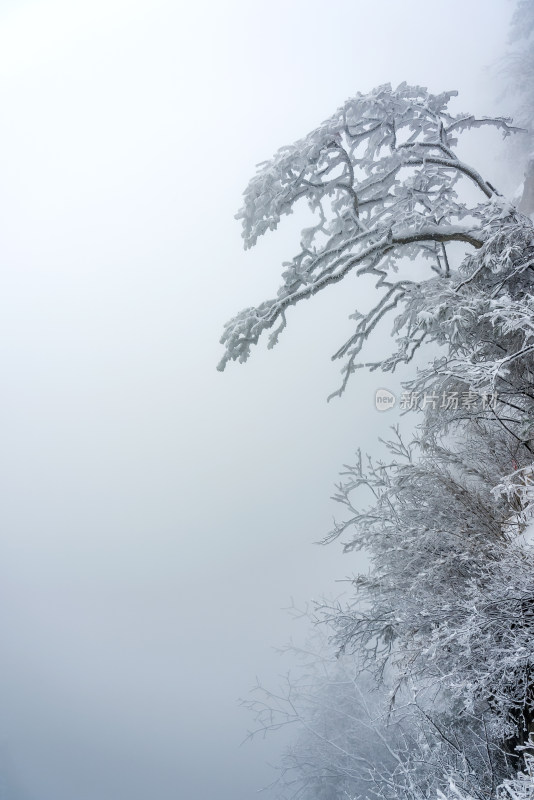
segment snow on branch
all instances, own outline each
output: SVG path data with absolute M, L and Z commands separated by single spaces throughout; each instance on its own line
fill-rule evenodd
M 223 370 L 230 360 L 246 361 L 262 333 L 277 325 L 267 344 L 272 348 L 286 324 L 285 310 L 351 273 L 375 275 L 377 288 L 383 289 L 393 302 L 381 305 L 359 324 L 354 338 L 361 346 L 381 317 L 397 305 L 410 278 L 394 282 L 390 273 L 397 271 L 399 258 L 430 260 L 432 270 L 445 278 L 451 274 L 445 244 L 457 241 L 479 250 L 485 240 L 484 223 L 485 204 L 472 206 L 460 198 L 456 190 L 461 178 L 471 181 L 480 191 L 483 201 L 501 202 L 494 188 L 471 166 L 462 162 L 454 152 L 458 134 L 470 128 L 491 125 L 506 135 L 515 130 L 505 118 L 479 118 L 465 114 L 453 115 L 446 109 L 455 91 L 433 95 L 426 88 L 402 84 L 394 90 L 388 84 L 348 100 L 333 116 L 297 143 L 281 148 L 271 160 L 259 165 L 259 170 L 245 192 L 245 204 L 236 217 L 242 221 L 245 247 L 250 249 L 267 230 L 275 230 L 283 216 L 291 213 L 296 203 L 304 198 L 317 219 L 314 225 L 302 231 L 300 253 L 284 265 L 283 282 L 275 298 L 244 310 L 226 324 L 221 340 L 226 349 L 217 369 Z M 350 358 L 348 370 L 353 371 L 356 351 L 340 350 Z

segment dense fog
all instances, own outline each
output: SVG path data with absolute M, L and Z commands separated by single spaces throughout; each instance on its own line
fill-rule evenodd
M 351 95 L 388 81 L 424 84 L 434 91 L 458 88 L 457 108 L 482 114 L 508 112 L 498 79 L 512 6 L 508 1 L 365 3 L 361 0 L 198 3 L 105 1 L 11 0 L 0 8 L 0 100 L 3 138 L 0 189 L 3 272 L 0 321 L 2 392 L 0 607 L 0 770 L 4 800 L 135 800 L 183 798 L 249 800 L 267 782 L 285 737 L 240 746 L 252 721 L 237 703 L 259 678 L 271 683 L 292 664 L 273 650 L 304 629 L 283 609 L 344 590 L 338 581 L 359 568 L 358 556 L 342 556 L 339 546 L 314 546 L 330 528 L 336 509 L 330 499 L 339 470 L 359 446 L 370 451 L 399 414 L 379 415 L 372 404 L 376 387 L 397 390 L 399 381 L 361 372 L 341 400 L 325 401 L 341 379 L 330 357 L 350 329 L 349 313 L 372 302 L 372 283 L 339 286 L 288 314 L 288 328 L 273 352 L 260 345 L 247 365 L 216 372 L 223 323 L 238 310 L 275 294 L 281 262 L 294 254 L 300 229 L 298 213 L 245 254 L 235 216 L 256 165 L 318 124 Z M 509 192 L 517 175 L 473 145 L 472 158 Z

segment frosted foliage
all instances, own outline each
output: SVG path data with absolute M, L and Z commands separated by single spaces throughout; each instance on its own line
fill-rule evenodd
M 458 275 L 452 281 L 438 277 L 407 291 L 404 309 L 395 322 L 395 330 L 401 334 L 401 348 L 382 365 L 392 369 L 415 343 L 427 341 L 440 345 L 440 354 L 411 381 L 411 388 L 435 398 L 426 412 L 425 427 L 430 430 L 474 417 L 487 421 L 499 419 L 525 447 L 527 455 L 532 453 L 530 439 L 534 440 L 531 388 L 534 380 L 534 304 L 532 286 L 534 267 L 534 229 L 531 221 L 510 207 L 503 214 L 490 200 L 488 204 L 484 245 L 462 261 Z M 450 404 L 449 408 L 439 408 L 444 393 L 451 397 L 471 397 L 472 404 Z M 492 402 L 483 402 L 491 396 Z
M 532 748 L 525 754 L 525 769 L 517 773 L 515 777 L 511 779 L 506 779 L 498 788 L 497 794 L 498 800 L 534 800 L 534 758 L 532 755 Z M 444 792 L 438 790 L 437 796 L 438 800 L 473 800 L 472 795 L 467 794 L 459 789 L 451 778 L 448 789 Z
M 338 717 L 345 701 L 359 709 L 361 684 L 354 678 L 351 698 L 328 688 L 331 673 L 313 698 L 322 726 L 328 728 L 330 713 L 338 721 L 324 738 L 302 739 L 295 752 L 300 776 L 305 783 L 316 763 L 326 765 L 325 747 L 335 745 L 368 760 L 357 765 L 353 759 L 338 783 L 310 782 L 302 797 L 311 800 L 455 798 L 462 800 L 524 800 L 531 797 L 529 741 L 534 734 L 534 296 L 534 225 L 478 173 L 455 156 L 456 139 L 465 129 L 490 124 L 510 133 L 508 121 L 451 114 L 446 110 L 452 93 L 432 95 L 425 88 L 402 85 L 393 91 L 389 85 L 350 100 L 319 128 L 262 166 L 248 187 L 241 213 L 246 247 L 251 245 L 304 198 L 315 214 L 315 225 L 303 231 L 300 252 L 286 267 L 277 297 L 242 312 L 225 326 L 223 368 L 228 360 L 245 360 L 262 333 L 276 325 L 268 343 L 275 344 L 288 308 L 351 273 L 375 276 L 378 300 L 369 313 L 354 313 L 355 332 L 333 357 L 344 359 L 342 392 L 350 376 L 361 366 L 388 372 L 409 361 L 424 343 L 432 344 L 430 361 L 406 384 L 407 394 L 423 393 L 431 400 L 422 410 L 416 436 L 409 442 L 395 428 L 382 461 L 358 454 L 355 463 L 345 468 L 335 496 L 344 512 L 324 541 L 340 540 L 346 553 L 362 549 L 369 560 L 369 571 L 348 581 L 344 599 L 316 607 L 316 618 L 329 625 L 339 659 L 354 666 L 356 675 L 371 674 L 380 688 L 383 714 L 372 729 L 401 760 L 383 758 L 375 771 L 355 723 L 344 729 Z M 393 349 L 384 359 L 360 362 L 361 352 L 382 320 L 390 314 L 393 330 Z M 428 267 L 428 278 L 414 278 L 414 259 Z M 468 182 L 477 189 L 478 200 L 468 202 L 464 189 Z M 469 398 L 468 404 L 443 402 L 444 397 Z
M 294 727 L 296 736 L 282 758 L 277 779 L 271 787 L 274 797 L 307 800 L 423 800 L 437 795 L 453 778 L 462 796 L 486 800 L 497 761 L 483 728 L 472 720 L 464 721 L 464 734 L 469 746 L 461 750 L 445 729 L 442 735 L 435 735 L 443 723 L 443 715 L 437 716 L 443 701 L 432 692 L 434 708 L 432 715 L 424 708 L 418 695 L 406 687 L 397 690 L 392 704 L 385 685 L 377 686 L 370 675 L 362 669 L 358 655 L 335 656 L 325 643 L 319 646 L 307 643 L 305 650 L 292 649 L 294 655 L 304 657 L 301 668 L 290 673 L 274 691 L 257 686 L 245 704 L 254 714 L 257 727 L 250 735 L 264 734 L 288 726 Z M 488 780 L 479 781 L 480 774 L 488 776 Z
M 305 651 L 296 651 L 293 656 L 304 657 L 299 670 L 289 674 L 274 692 L 259 686 L 254 690 L 252 698 L 244 704 L 254 713 L 257 727 L 250 735 L 261 734 L 287 726 L 295 727 L 295 740 L 284 754 L 275 785 L 277 797 L 319 798 L 326 800 L 352 796 L 356 793 L 371 797 L 381 797 L 392 775 L 402 771 L 402 734 L 399 728 L 389 728 L 384 713 L 385 694 L 376 692 L 370 677 L 361 674 L 354 659 L 336 659 L 324 644 L 318 647 L 316 642 L 307 644 Z
M 498 498 L 503 498 L 510 507 L 515 509 L 506 523 L 506 528 L 512 536 L 518 532 L 522 532 L 522 539 L 524 543 L 531 540 L 534 533 L 534 465 L 530 464 L 522 469 L 518 469 L 509 475 L 504 476 L 501 483 L 492 489 L 492 494 Z
M 475 248 L 483 246 L 489 206 L 470 203 L 461 195 L 466 182 L 476 185 L 482 199 L 492 198 L 491 213 L 507 213 L 493 187 L 471 166 L 462 162 L 455 153 L 458 136 L 468 129 L 486 125 L 497 126 L 505 136 L 514 128 L 503 118 L 477 118 L 468 114 L 451 115 L 446 108 L 454 92 L 433 95 L 422 87 L 401 84 L 395 91 L 387 84 L 366 95 L 359 94 L 345 103 L 335 114 L 306 137 L 278 151 L 274 158 L 262 164 L 245 192 L 245 204 L 236 217 L 242 221 L 245 247 L 252 247 L 265 232 L 277 228 L 282 216 L 290 214 L 298 201 L 306 200 L 314 216 L 314 224 L 302 231 L 300 253 L 284 264 L 283 281 L 276 297 L 241 312 L 227 324 L 221 340 L 226 349 L 218 369 L 223 369 L 229 360 L 245 361 L 262 333 L 274 327 L 267 342 L 273 347 L 286 323 L 286 309 L 352 273 L 373 275 L 382 296 L 373 311 L 364 317 L 355 312 L 355 334 L 333 357 L 347 359 L 344 383 L 355 367 L 355 361 L 364 343 L 381 318 L 397 307 L 415 284 L 404 259 L 422 258 L 429 264 L 429 272 L 449 278 L 451 269 L 445 245 L 456 241 Z M 413 347 L 407 347 L 403 359 L 411 358 Z
M 525 756 L 525 769 L 517 773 L 516 777 L 510 780 L 505 780 L 501 788 L 499 800 L 534 800 L 534 758 L 531 747 Z
M 364 549 L 372 562 L 370 572 L 355 579 L 353 600 L 322 610 L 336 631 L 335 639 L 341 652 L 363 654 L 366 666 L 380 679 L 387 669 L 397 675 L 393 696 L 404 685 L 414 685 L 418 706 L 437 726 L 430 752 L 443 752 L 443 740 L 457 743 L 476 779 L 466 795 L 456 769 L 454 784 L 467 798 L 497 797 L 498 787 L 521 765 L 521 753 L 534 729 L 534 550 L 527 540 L 534 511 L 534 366 L 533 307 L 534 237 L 532 222 L 503 201 L 487 203 L 482 246 L 464 259 L 455 277 L 438 276 L 407 291 L 404 308 L 395 323 L 408 342 L 424 335 L 441 346 L 441 354 L 410 383 L 437 400 L 424 409 L 417 438 L 407 444 L 396 430 L 385 462 L 359 457 L 355 465 L 347 468 L 335 498 L 346 508 L 345 520 L 337 523 L 327 539 L 340 538 L 346 551 Z M 473 407 L 444 406 L 438 401 L 444 392 L 472 395 Z M 449 772 L 442 770 L 439 789 L 444 793 Z M 484 741 L 488 760 L 473 746 Z M 494 401 L 485 405 L 480 401 L 489 392 Z M 446 698 L 440 711 L 436 698 Z

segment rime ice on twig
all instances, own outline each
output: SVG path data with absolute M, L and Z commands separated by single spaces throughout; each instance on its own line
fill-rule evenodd
M 262 334 L 281 320 L 281 324 L 268 341 L 272 347 L 285 323 L 285 310 L 351 273 L 374 275 L 382 295 L 374 309 L 364 316 L 359 315 L 354 335 L 333 356 L 346 359 L 342 391 L 364 344 L 381 319 L 400 304 L 413 282 L 409 273 L 395 277 L 401 258 L 425 258 L 439 278 L 451 277 L 446 243 L 461 242 L 471 248 L 481 248 L 485 238 L 486 205 L 470 205 L 459 197 L 457 190 L 461 178 L 473 183 L 480 191 L 482 200 L 501 201 L 493 188 L 473 167 L 460 161 L 454 151 L 458 135 L 470 128 L 492 125 L 507 135 L 514 129 L 505 118 L 479 118 L 466 114 L 451 115 L 446 108 L 455 91 L 434 95 L 422 87 L 401 84 L 395 91 L 387 84 L 366 95 L 358 94 L 309 135 L 290 146 L 281 148 L 272 160 L 264 163 L 245 191 L 245 204 L 236 217 L 242 221 L 245 247 L 252 247 L 261 235 L 276 228 L 282 216 L 290 214 L 296 202 L 304 198 L 317 217 L 316 224 L 302 231 L 301 250 L 285 267 L 282 284 L 276 297 L 243 311 L 227 323 L 221 341 L 227 349 L 218 367 L 222 371 L 229 360 L 245 361 Z M 409 360 L 419 345 L 417 338 L 399 352 L 398 360 Z M 381 365 L 392 369 L 393 361 Z

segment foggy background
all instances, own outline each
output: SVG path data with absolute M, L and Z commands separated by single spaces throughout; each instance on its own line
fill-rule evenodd
M 328 359 L 351 331 L 348 314 L 372 300 L 371 285 L 348 280 L 288 313 L 288 327 L 273 352 L 260 345 L 248 363 L 216 373 L 223 323 L 242 308 L 276 293 L 281 262 L 296 253 L 300 230 L 298 213 L 244 254 L 235 214 L 256 164 L 315 127 L 351 95 L 388 81 L 419 83 L 435 91 L 460 89 L 454 110 L 507 113 L 494 66 L 503 55 L 513 3 L 503 0 L 381 2 L 294 0 L 216 2 L 3 0 L 0 4 L 0 221 L 2 280 L 0 296 L 1 443 L 0 618 L 0 799 L 5 800 L 209 800 L 247 800 L 274 776 L 265 762 L 276 761 L 282 739 L 239 746 L 252 722 L 237 704 L 259 677 L 269 685 L 292 665 L 273 651 L 298 631 L 283 607 L 342 590 L 338 580 L 358 570 L 357 556 L 342 557 L 339 547 L 312 545 L 329 531 L 336 508 L 330 499 L 338 473 L 359 446 L 370 452 L 397 417 L 373 408 L 374 389 L 399 385 L 388 376 L 358 374 L 341 400 L 325 401 L 339 383 L 339 366 Z M 472 139 L 471 157 L 491 181 L 509 192 L 516 177 L 494 155 L 499 137 L 488 137 L 488 154 Z

